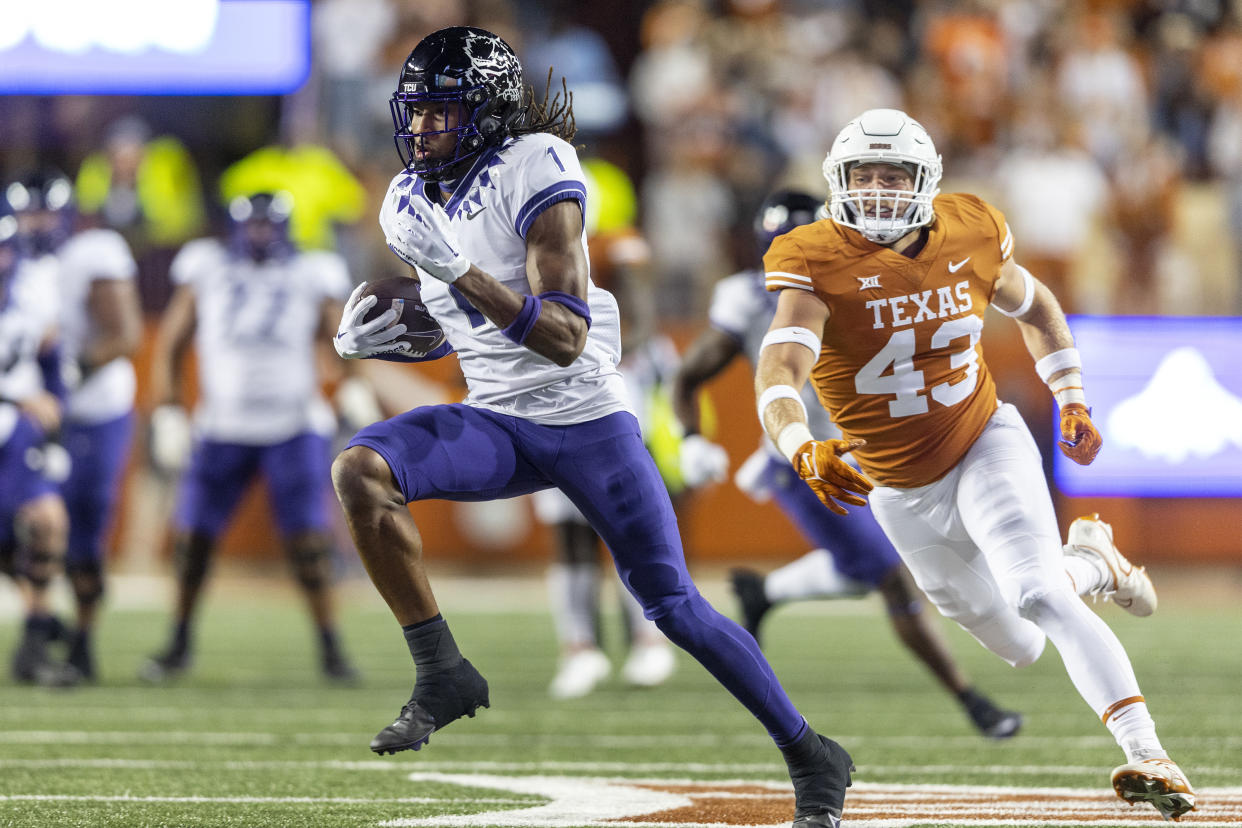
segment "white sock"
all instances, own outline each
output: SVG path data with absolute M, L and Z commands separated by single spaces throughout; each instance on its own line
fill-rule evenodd
M 765 595 L 771 603 L 811 599 L 861 595 L 870 591 L 870 586 L 846 577 L 837 569 L 830 553 L 824 549 L 816 549 L 788 564 L 769 573 L 765 579 Z
M 599 608 L 599 565 L 592 563 L 580 563 L 572 564 L 556 563 L 550 567 L 547 578 L 548 594 L 558 641 L 563 650 L 597 648 L 596 624 Z
M 1086 596 L 1098 590 L 1107 584 L 1109 575 L 1102 563 L 1094 559 L 1072 554 L 1067 551 L 1062 560 L 1063 567 L 1075 590 L 1079 596 Z
M 1111 715 L 1106 724 L 1118 744 L 1124 751 L 1128 762 L 1136 762 L 1151 758 L 1167 758 L 1168 754 L 1163 749 L 1156 733 L 1154 721 L 1150 715 L 1146 704 L 1142 701 L 1135 701 L 1120 708 Z

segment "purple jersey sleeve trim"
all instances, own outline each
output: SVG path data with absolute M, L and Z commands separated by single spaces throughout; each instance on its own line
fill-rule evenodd
M 589 304 L 582 298 L 567 292 L 551 290 L 540 293 L 539 298 L 545 301 L 551 301 L 564 306 L 577 315 L 585 319 L 589 330 L 592 320 Z
M 531 225 L 542 212 L 555 203 L 571 199 L 577 201 L 585 217 L 586 190 L 582 182 L 571 180 L 556 183 L 540 191 L 529 199 L 518 213 L 515 223 L 515 229 L 519 236 L 525 239 Z

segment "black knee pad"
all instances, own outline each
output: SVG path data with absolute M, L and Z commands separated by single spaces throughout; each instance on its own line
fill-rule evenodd
M 81 561 L 66 564 L 66 572 L 74 591 L 76 599 L 81 603 L 88 604 L 97 602 L 104 593 L 104 578 L 102 565 L 97 561 Z
M 18 575 L 24 578 L 35 587 L 41 589 L 47 586 L 60 563 L 62 557 L 47 550 L 19 547 L 16 556 L 15 569 Z
M 288 554 L 296 577 L 301 585 L 308 590 L 322 589 L 327 583 L 331 565 L 332 549 L 330 542 L 325 538 L 316 537 L 292 542 L 288 545 Z

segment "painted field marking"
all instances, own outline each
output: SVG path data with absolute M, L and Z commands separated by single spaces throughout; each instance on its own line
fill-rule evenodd
M 614 762 L 572 762 L 549 760 L 514 762 L 478 760 L 444 761 L 424 761 L 420 758 L 355 760 L 220 760 L 68 758 L 0 758 L 0 767 L 36 768 L 229 770 L 236 771 L 302 769 L 395 772 L 423 771 L 441 773 L 456 773 L 478 771 L 500 774 L 578 773 L 589 774 L 676 774 L 778 776 L 785 771 L 778 763 Z M 910 776 L 941 776 L 958 774 L 995 775 L 1077 775 L 1100 778 L 1111 768 L 1101 766 L 1077 766 L 1065 764 L 988 766 L 942 764 L 899 765 L 860 763 L 859 774 L 888 774 Z M 1198 773 L 1206 771 L 1232 778 L 1242 778 L 1242 769 L 1196 766 Z
M 525 828 L 567 828 L 571 826 L 624 826 L 628 828 L 723 828 L 727 826 L 787 826 L 793 812 L 789 784 L 747 781 L 713 782 L 678 780 L 633 780 L 543 776 L 523 777 L 415 772 L 408 778 L 415 783 L 435 782 L 543 796 L 550 800 L 544 804 L 482 813 L 394 819 L 379 823 L 384 828 L 411 828 L 415 826 L 521 826 Z M 849 825 L 864 824 L 871 828 L 903 828 L 919 824 L 948 822 L 969 826 L 1013 826 L 1055 823 L 1064 826 L 1160 826 L 1167 825 L 1151 807 L 1124 805 L 1108 791 L 1065 788 L 1025 788 L 857 783 L 847 795 L 845 818 Z M 1242 822 L 1242 788 L 1219 788 L 1200 791 L 1201 809 L 1193 814 L 1193 828 L 1222 828 Z
M 252 731 L 191 731 L 39 730 L 0 730 L 0 744 L 196 744 L 244 747 L 295 744 L 299 745 L 364 746 L 367 739 L 357 731 L 339 732 L 287 733 Z M 454 745 L 465 748 L 498 748 L 537 739 L 545 746 L 583 747 L 614 750 L 628 749 L 641 750 L 674 746 L 768 746 L 771 742 L 763 735 L 723 738 L 699 734 L 642 734 L 598 736 L 594 735 L 533 733 L 485 734 L 459 733 L 453 736 Z M 853 736 L 836 735 L 837 740 L 854 748 L 899 746 L 914 749 L 924 744 L 938 747 L 976 747 L 984 743 L 979 737 Z M 1085 749 L 1114 746 L 1113 739 L 1106 737 L 1022 737 L 1022 743 L 1033 746 L 1054 745 L 1065 748 Z M 1195 738 L 1195 744 L 1225 747 L 1242 746 L 1242 735 L 1223 735 Z
M 457 804 L 460 800 L 448 800 L 441 798 L 415 797 L 384 798 L 334 797 L 318 797 L 208 796 L 75 795 L 43 794 L 0 794 L 0 802 L 80 802 L 103 803 L 170 804 L 348 804 L 366 805 L 383 804 Z M 513 805 L 527 804 L 528 800 L 505 798 L 477 798 L 469 801 L 480 804 Z

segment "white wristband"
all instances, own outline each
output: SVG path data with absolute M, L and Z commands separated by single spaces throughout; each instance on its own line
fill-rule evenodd
M 802 411 L 804 420 L 806 416 L 806 407 L 798 391 L 791 386 L 782 384 L 770 386 L 761 393 L 758 400 L 757 409 L 761 427 L 765 429 L 764 416 L 766 409 L 775 401 L 779 399 L 791 399 L 797 402 Z
M 1080 353 L 1076 348 L 1070 347 L 1053 352 L 1038 360 L 1035 364 L 1035 368 L 1040 378 L 1047 384 L 1053 374 L 1066 369 L 1076 368 L 1081 370 L 1082 364 Z
M 778 435 L 776 442 L 779 451 L 792 463 L 795 455 L 799 448 L 814 438 L 805 422 L 798 421 L 788 424 Z
M 1048 384 L 1059 407 L 1072 403 L 1079 403 L 1086 407 L 1086 401 L 1081 371 L 1072 370 Z
M 820 337 L 808 328 L 795 326 L 789 326 L 770 330 L 766 333 L 761 342 L 760 351 L 771 345 L 783 343 L 793 343 L 800 344 L 812 351 L 816 358 L 820 355 L 822 344 Z

